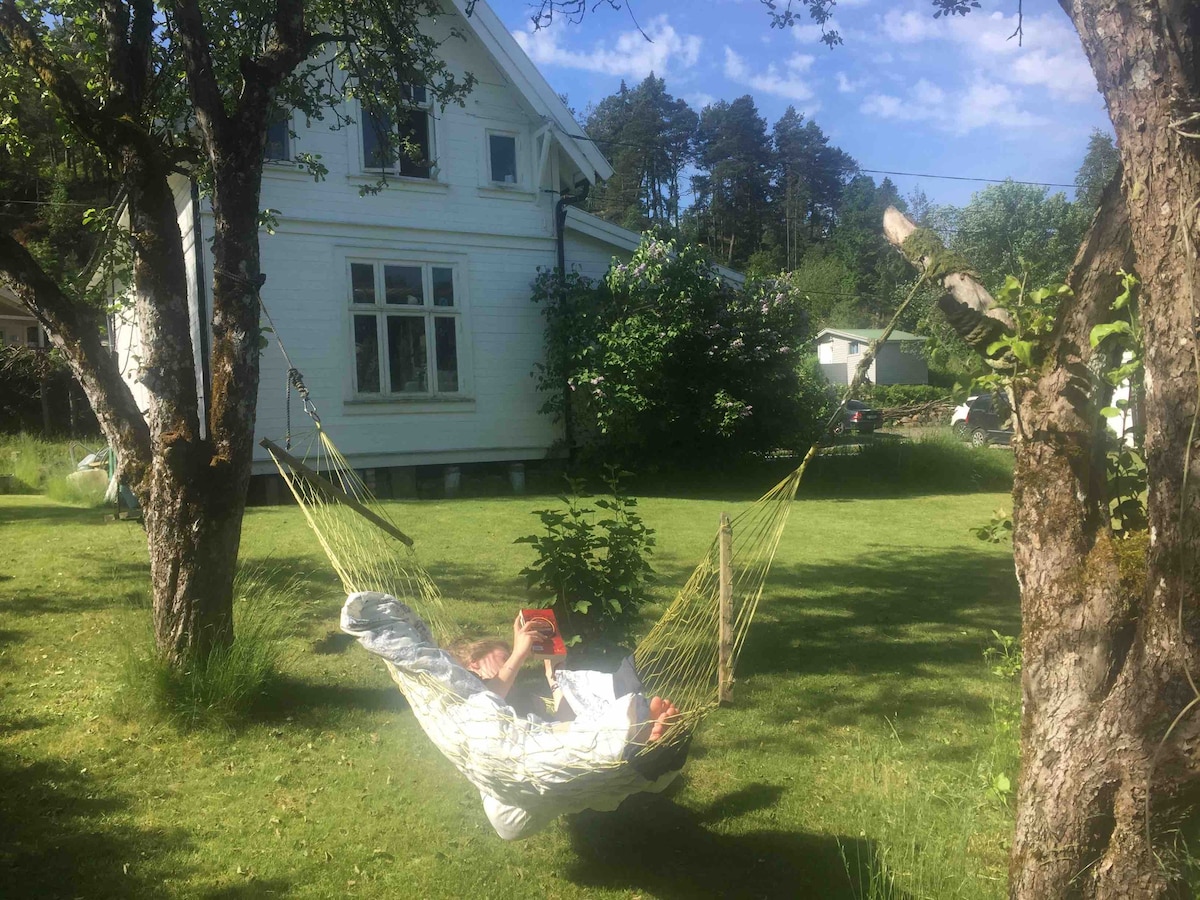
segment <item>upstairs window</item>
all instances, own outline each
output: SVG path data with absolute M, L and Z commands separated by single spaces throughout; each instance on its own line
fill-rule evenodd
M 501 133 L 489 132 L 487 136 L 488 140 L 489 164 L 490 181 L 494 183 L 515 185 L 519 183 L 517 168 L 517 141 L 515 135 Z
M 855 355 L 859 354 L 860 350 L 860 341 L 849 341 L 849 349 L 848 351 L 850 355 Z
M 280 107 L 273 107 L 268 119 L 265 145 L 264 150 L 264 161 L 291 161 L 291 125 L 288 111 Z
M 354 393 L 360 397 L 456 395 L 460 393 L 459 345 L 462 328 L 462 310 L 455 291 L 455 267 L 448 265 L 414 262 L 397 262 L 356 259 L 349 262 L 350 304 L 354 350 Z
M 407 177 L 429 179 L 433 177 L 434 152 L 431 103 L 429 93 L 422 85 L 403 85 L 400 101 L 394 108 L 366 99 L 361 104 L 362 165 L 364 169 L 391 172 Z

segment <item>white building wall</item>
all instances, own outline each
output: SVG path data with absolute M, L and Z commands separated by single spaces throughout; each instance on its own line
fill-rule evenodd
M 356 466 L 409 465 L 443 462 L 539 458 L 545 456 L 558 433 L 548 418 L 537 413 L 541 402 L 532 372 L 544 353 L 542 310 L 531 301 L 531 286 L 537 268 L 554 265 L 554 242 L 406 229 L 330 228 L 300 230 L 287 225 L 263 241 L 263 271 L 288 274 L 267 281 L 262 294 L 293 364 L 302 372 L 324 426 L 343 452 Z M 386 260 L 395 256 L 457 267 L 456 295 L 463 310 L 458 355 L 461 388 L 458 395 L 377 399 L 355 397 L 353 385 L 353 345 L 346 273 L 348 257 Z M 286 363 L 274 343 L 263 355 L 258 420 L 258 434 L 279 440 L 285 433 Z M 296 432 L 309 427 L 293 394 L 292 423 Z M 265 451 L 257 449 L 258 471 L 269 471 Z
M 629 251 L 618 248 L 592 237 L 568 230 L 565 240 L 566 261 L 568 270 L 593 279 L 604 279 L 614 259 L 627 262 L 633 254 Z
M 542 402 L 532 372 L 544 353 L 543 311 L 530 300 L 536 270 L 556 265 L 554 211 L 558 186 L 576 182 L 576 166 L 555 142 L 541 162 L 546 122 L 492 62 L 478 38 L 465 29 L 466 40 L 448 39 L 441 47 L 450 69 L 460 76 L 470 71 L 479 82 L 461 107 L 434 108 L 433 142 L 437 165 L 433 179 L 390 177 L 381 194 L 362 197 L 361 189 L 377 184 L 379 173 L 362 171 L 359 126 L 338 127 L 333 114 L 318 122 L 294 116 L 290 153 L 318 154 L 329 174 L 319 183 L 292 162 L 266 164 L 260 205 L 274 212 L 275 234 L 262 234 L 263 299 L 293 363 L 302 373 L 325 428 L 343 453 L 359 468 L 545 457 L 560 430 L 537 411 Z M 347 257 L 454 265 L 463 312 L 458 347 L 461 388 L 457 396 L 370 397 L 354 396 L 354 357 Z M 189 300 L 195 320 L 210 329 L 213 221 L 208 203 L 200 203 L 202 271 L 196 272 L 190 193 L 184 180 L 176 196 L 189 266 Z M 263 353 L 256 437 L 282 438 L 287 430 L 285 400 L 287 364 L 273 340 Z M 596 278 L 603 275 L 616 249 L 603 241 L 567 232 L 567 266 Z M 518 171 L 516 184 L 500 186 L 490 183 L 487 138 L 490 130 L 516 135 Z M 135 383 L 140 337 L 136 324 L 127 314 L 116 335 L 139 403 L 145 409 L 145 391 Z M 450 12 L 428 29 L 441 38 L 460 20 Z M 291 421 L 295 433 L 307 427 L 294 391 Z M 273 472 L 268 456 L 256 443 L 255 472 Z M 198 327 L 192 341 L 211 347 L 211 333 L 203 343 Z M 353 104 L 343 112 L 359 119 Z

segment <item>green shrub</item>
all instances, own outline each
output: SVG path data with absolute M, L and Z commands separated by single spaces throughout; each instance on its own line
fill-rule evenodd
M 619 632 L 646 600 L 654 572 L 647 559 L 655 544 L 654 531 L 645 526 L 637 510 L 637 500 L 623 492 L 619 472 L 610 468 L 605 481 L 609 495 L 594 498 L 590 507 L 584 503 L 591 498 L 581 481 L 569 478 L 570 493 L 559 497 L 566 509 L 545 509 L 534 511 L 543 524 L 543 533 L 520 537 L 514 542 L 532 544 L 537 555 L 535 562 L 521 570 L 529 588 L 546 594 L 546 603 L 556 609 L 563 635 L 590 638 L 604 633 Z
M 538 383 L 545 399 L 542 411 L 560 420 L 570 413 L 574 441 L 583 463 L 615 462 L 645 468 L 796 447 L 813 411 L 803 406 L 796 367 L 807 323 L 798 295 L 786 282 L 760 281 L 736 289 L 720 279 L 698 247 L 668 242 L 646 235 L 628 264 L 614 265 L 602 283 L 571 275 L 562 280 L 552 271 L 538 274 L 532 299 L 543 305 L 547 322 L 546 363 L 538 368 Z
M 898 384 L 894 385 L 871 385 L 863 389 L 861 398 L 870 405 L 882 409 L 887 409 L 941 400 L 950 401 L 950 392 L 941 387 L 928 384 Z
M 234 587 L 235 640 L 227 647 L 215 650 L 207 658 L 181 668 L 169 665 L 156 650 L 150 628 L 125 650 L 116 705 L 118 713 L 127 718 L 159 719 L 185 729 L 214 726 L 231 726 L 252 717 L 277 686 L 285 652 L 283 640 L 298 586 L 294 579 L 280 581 L 276 570 L 257 566 L 237 571 Z

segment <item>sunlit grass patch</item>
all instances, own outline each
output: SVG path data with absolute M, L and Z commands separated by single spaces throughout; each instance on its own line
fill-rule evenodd
M 331 896 L 632 898 L 742 896 L 856 898 L 843 856 L 876 860 L 910 896 L 970 873 L 977 897 L 999 897 L 1011 812 L 987 790 L 986 763 L 995 739 L 993 689 L 1007 690 L 982 659 L 993 629 L 1013 635 L 1019 624 L 1011 559 L 1004 548 L 975 541 L 968 531 L 1005 499 L 995 494 L 919 495 L 882 499 L 851 495 L 797 502 L 741 660 L 732 705 L 713 713 L 700 733 L 676 791 L 608 813 L 565 820 L 516 845 L 496 839 L 480 809 L 479 796 L 424 737 L 381 664 L 338 633 L 341 589 L 298 510 L 290 507 L 253 508 L 246 516 L 242 557 L 267 585 L 240 588 L 236 608 L 239 642 L 263 606 L 279 611 L 279 690 L 245 690 L 243 712 L 225 714 L 200 688 L 184 694 L 194 727 L 186 728 L 140 709 L 122 670 L 128 647 L 149 647 L 148 562 L 142 527 L 36 496 L 0 497 L 0 829 L 7 837 L 3 888 L 16 896 Z M 453 618 L 485 633 L 510 633 L 514 611 L 529 601 L 520 574 L 531 552 L 512 540 L 529 531 L 548 498 L 533 496 L 387 504 L 445 594 Z M 648 496 L 639 507 L 660 540 L 653 560 L 660 577 L 644 627 L 666 604 L 710 543 L 729 500 Z M 902 856 L 914 842 L 928 871 L 920 873 Z

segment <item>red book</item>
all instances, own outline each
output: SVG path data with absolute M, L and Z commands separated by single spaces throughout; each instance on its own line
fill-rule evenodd
M 562 659 L 566 657 L 567 650 L 552 609 L 521 609 L 519 616 L 521 624 L 534 623 L 537 634 L 534 640 L 531 656 L 538 659 Z

